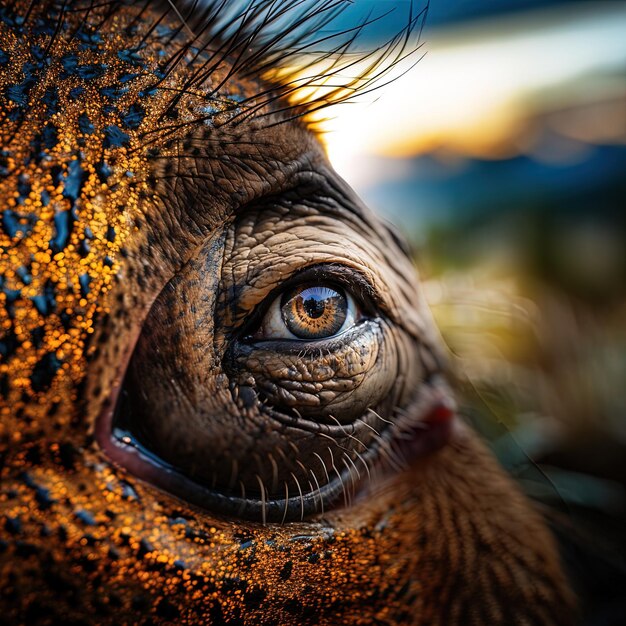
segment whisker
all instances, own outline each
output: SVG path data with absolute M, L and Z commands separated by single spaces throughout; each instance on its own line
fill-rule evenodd
M 371 413 L 383 422 L 387 424 L 392 424 L 393 422 L 389 420 L 384 418 L 379 414 L 371 408 L 368 408 L 367 411 Z
M 281 525 L 284 525 L 287 516 L 289 503 L 289 489 L 287 481 L 284 482 L 285 490 L 285 505 L 281 522 Z
M 372 477 L 370 471 L 369 465 L 363 457 L 359 452 L 355 450 L 354 452 L 358 459 L 360 460 L 364 467 L 368 477 L 368 480 L 371 484 L 372 480 Z
M 309 471 L 313 477 L 315 483 L 317 488 L 317 492 L 319 496 L 320 506 L 322 516 L 324 513 L 324 501 L 323 496 L 321 492 L 321 488 L 317 478 L 313 470 L 309 468 Z
M 300 520 L 301 522 L 304 518 L 304 499 L 302 490 L 299 482 L 297 478 L 293 472 L 291 472 L 291 476 L 292 476 L 296 484 L 299 493 L 301 506 L 301 515 Z
M 262 515 L 262 523 L 265 527 L 266 523 L 266 499 L 265 486 L 262 480 L 257 473 L 256 477 L 261 493 Z
M 330 479 L 325 462 L 324 461 L 320 455 L 316 452 L 312 453 L 318 458 L 323 468 L 326 479 L 326 484 L 328 484 L 331 482 Z
M 332 451 L 329 446 L 328 449 L 330 455 L 332 468 L 337 475 L 338 478 L 341 485 L 342 490 L 343 494 L 345 507 L 348 508 L 349 506 L 349 500 L 348 493 L 341 474 L 335 465 L 334 458 Z
M 276 493 L 278 486 L 278 476 L 279 472 L 277 463 L 272 453 L 270 451 L 268 454 L 268 458 L 272 467 L 272 481 L 271 485 L 272 489 L 272 493 Z

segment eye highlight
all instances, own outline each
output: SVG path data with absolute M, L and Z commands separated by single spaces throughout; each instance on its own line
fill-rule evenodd
M 339 287 L 321 283 L 317 284 L 309 283 L 292 288 L 274 299 L 263 319 L 254 339 L 274 339 L 315 340 L 331 338 L 350 328 L 356 323 L 359 313 L 357 306 L 352 296 Z

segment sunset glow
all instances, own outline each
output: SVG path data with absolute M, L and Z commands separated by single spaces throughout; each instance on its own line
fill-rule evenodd
M 626 6 L 615 3 L 594 3 L 593 7 L 575 10 L 569 7 L 567 16 L 555 10 L 501 19 L 488 25 L 473 24 L 425 34 L 424 57 L 413 69 L 380 92 L 368 95 L 361 102 L 340 105 L 324 112 L 327 119 L 322 125 L 329 155 L 336 168 L 349 180 L 364 174 L 354 169 L 358 155 L 406 157 L 441 148 L 464 155 L 491 158 L 509 156 L 524 150 L 516 141 L 530 116 L 555 109 L 566 103 L 588 104 L 600 99 L 623 99 L 623 84 L 613 78 L 626 64 Z M 625 125 L 610 119 L 609 128 L 623 131 Z M 625 133 L 608 138 L 613 141 L 624 141 Z M 606 133 L 607 124 L 596 124 L 598 131 Z M 609 115 L 620 115 L 618 108 Z

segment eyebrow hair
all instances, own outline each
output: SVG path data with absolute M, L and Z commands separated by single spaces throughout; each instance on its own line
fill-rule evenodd
M 349 102 L 380 89 L 408 71 L 421 59 L 421 36 L 429 6 L 429 0 L 418 10 L 414 0 L 403 3 L 408 6 L 404 26 L 384 41 L 368 49 L 357 50 L 361 41 L 385 17 L 396 10 L 397 6 L 376 16 L 369 15 L 351 26 L 338 29 L 332 27 L 346 10 L 354 5 L 353 0 L 185 0 L 177 3 L 173 0 L 157 0 L 165 12 L 174 11 L 188 37 L 186 43 L 173 57 L 181 58 L 192 49 L 207 56 L 201 70 L 195 69 L 180 94 L 198 87 L 217 68 L 229 63 L 229 70 L 222 84 L 231 78 L 255 78 L 263 80 L 266 89 L 239 103 L 244 112 L 240 119 L 260 115 L 268 104 L 278 104 L 272 108 L 272 114 L 283 113 L 279 123 L 303 117 L 310 127 L 315 125 L 314 114 L 332 105 Z M 169 67 L 177 65 L 175 58 Z
M 313 114 L 331 105 L 347 102 L 381 88 L 412 67 L 420 58 L 420 39 L 429 6 L 429 0 L 417 11 L 412 0 L 408 4 L 405 25 L 385 41 L 369 49 L 358 51 L 357 46 L 364 35 L 369 34 L 379 21 L 395 9 L 374 17 L 371 14 L 352 26 L 333 28 L 346 9 L 353 6 L 353 0 L 246 0 L 239 2 L 224 0 L 192 1 L 183 3 L 180 18 L 204 50 L 218 43 L 217 59 L 211 59 L 208 67 L 215 67 L 221 62 L 233 60 L 227 77 L 262 78 L 269 85 L 261 98 L 255 93 L 254 104 L 246 115 L 253 115 L 272 102 L 280 101 L 279 112 L 287 113 L 280 122 L 302 116 L 310 122 Z M 188 80 L 189 89 L 195 87 L 206 74 Z
M 385 41 L 363 50 L 362 41 L 387 16 L 397 8 L 364 17 L 351 26 L 338 26 L 338 21 L 347 9 L 354 6 L 353 0 L 23 0 L 19 21 L 10 17 L 12 27 L 23 33 L 38 14 L 48 14 L 56 25 L 46 44 L 44 55 L 51 50 L 57 37 L 76 36 L 82 30 L 97 31 L 119 11 L 131 9 L 131 25 L 141 22 L 146 28 L 124 53 L 131 56 L 138 53 L 146 42 L 155 37 L 166 42 L 167 55 L 159 62 L 157 88 L 176 70 L 183 83 L 175 89 L 161 119 L 174 114 L 177 106 L 185 94 L 204 91 L 205 99 L 218 98 L 221 89 L 242 80 L 254 80 L 259 86 L 253 93 L 243 94 L 236 100 L 236 110 L 227 122 L 235 125 L 251 117 L 257 120 L 268 117 L 264 124 L 271 126 L 301 117 L 311 130 L 318 130 L 319 112 L 332 105 L 349 102 L 380 89 L 411 69 L 422 57 L 420 40 L 430 0 L 409 0 L 402 3 L 408 7 L 404 25 Z M 0 11 L 0 20 L 10 14 L 16 17 L 15 8 L 5 7 Z M 169 32 L 164 36 L 158 30 L 166 25 Z M 211 84 L 209 78 L 220 75 L 219 80 Z M 417 1 L 426 3 L 418 10 L 415 5 Z M 70 14 L 72 26 L 68 32 Z

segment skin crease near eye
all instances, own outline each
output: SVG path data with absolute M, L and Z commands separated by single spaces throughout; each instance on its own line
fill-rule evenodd
M 345 48 L 355 29 L 330 39 L 334 57 L 315 52 L 343 87 L 317 95 L 306 90 L 325 76 L 303 53 L 320 50 L 342 1 L 164 3 L 73 0 L 0 0 L 0 326 L 0 621 L 4 624 L 206 624 L 569 625 L 576 622 L 573 596 L 548 525 L 456 412 L 443 345 L 420 290 L 418 277 L 403 244 L 331 168 L 311 121 L 314 111 L 384 81 L 386 68 L 414 53 L 424 13 L 415 5 L 404 30 L 365 59 L 368 71 L 354 80 L 346 79 L 355 60 Z M 307 66 L 308 82 L 292 72 Z

